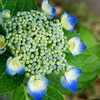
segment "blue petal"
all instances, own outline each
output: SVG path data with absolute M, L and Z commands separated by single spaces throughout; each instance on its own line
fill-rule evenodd
M 7 62 L 6 63 L 6 73 L 10 75 L 15 75 L 16 73 L 10 69 L 9 62 L 10 60 L 11 62 L 11 58 L 8 58 Z
M 24 64 L 21 62 L 20 62 L 22 65 L 23 66 L 16 71 L 15 72 L 21 75 L 24 74 L 25 68 Z
M 69 20 L 71 25 L 74 27 L 78 20 L 77 18 L 69 14 L 67 14 L 68 16 L 68 20 Z
M 49 19 L 50 19 L 54 18 L 56 10 L 53 6 L 52 8 L 52 12 L 49 14 L 47 14 Z
M 77 36 L 72 38 L 68 41 L 69 49 L 74 57 L 79 54 L 83 52 L 86 48 L 86 47 L 80 40 L 80 36 Z
M 74 31 L 72 27 L 71 29 L 68 30 L 73 33 L 74 33 Z
M 23 73 L 24 75 L 25 68 L 24 63 L 20 61 L 19 61 L 19 57 L 14 57 L 12 60 L 13 63 L 13 59 L 14 60 L 18 61 L 19 65 L 20 63 L 20 66 L 16 66 L 16 65 L 17 64 L 13 65 L 13 71 L 17 73 L 22 75 Z M 17 63 L 18 62 L 16 62 L 16 63 Z
M 39 91 L 35 91 L 33 92 L 28 89 L 27 90 L 30 96 L 32 96 L 32 98 L 34 98 L 36 100 L 43 100 L 41 99 L 45 96 L 47 89 L 47 87 L 45 90 Z
M 4 8 L 3 11 L 4 12 L 6 12 L 8 10 Z
M 25 67 L 23 63 L 24 62 L 19 61 L 19 57 L 14 57 L 12 60 L 12 57 L 9 57 L 7 61 L 6 67 L 6 71 L 9 75 L 13 75 L 17 73 L 20 74 L 24 74 Z M 13 62 L 14 62 L 14 63 L 13 64 Z
M 52 19 L 55 15 L 56 10 L 52 5 L 48 4 L 48 0 L 43 0 L 42 5 L 42 9 L 48 16 L 48 18 Z
M 73 92 L 76 92 L 77 91 L 78 81 L 77 79 L 68 81 L 63 77 L 61 77 L 61 83 L 63 86 L 64 87 L 69 90 Z
M 65 72 L 65 78 L 68 80 L 74 80 L 78 78 L 82 72 L 82 70 L 78 68 L 73 66 L 69 68 L 69 65 L 67 69 L 69 71 Z
M 74 30 L 73 29 L 78 20 L 77 18 L 71 15 L 66 13 L 65 11 L 61 18 L 61 23 L 64 28 L 72 32 L 73 34 L 74 32 Z
M 36 76 L 31 76 L 28 82 L 27 83 L 27 90 L 30 96 L 31 96 L 36 100 L 43 100 L 41 99 L 45 96 L 47 89 L 47 87 L 49 83 L 49 80 L 43 76 L 42 75 L 38 75 L 35 77 Z
M 52 12 L 51 13 L 55 15 L 56 11 L 56 10 L 53 6 L 52 8 Z
M 87 47 L 80 41 L 80 43 L 78 47 L 79 54 L 83 52 Z

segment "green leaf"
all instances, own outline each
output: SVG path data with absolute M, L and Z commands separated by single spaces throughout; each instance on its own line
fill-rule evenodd
M 6 73 L 6 62 L 9 56 L 11 56 L 11 55 L 7 50 L 4 54 L 0 55 L 0 94 L 4 93 L 11 92 L 17 88 L 22 82 L 23 80 L 23 76 L 17 75 L 11 76 L 7 74 Z
M 14 91 L 13 100 L 33 100 L 33 98 L 28 95 L 27 91 L 26 86 L 25 87 L 22 83 L 21 86 L 17 88 L 15 92 Z M 63 98 L 61 93 L 57 90 L 51 86 L 48 85 L 47 93 L 46 94 L 44 98 L 42 99 L 45 100 L 64 100 L 64 98 Z
M 33 10 L 31 9 L 36 10 L 37 9 L 35 0 L 0 0 L 0 11 L 1 11 L 5 8 L 10 10 L 11 12 L 12 17 L 14 15 L 19 11 L 24 11 Z
M 47 92 L 44 98 L 42 99 L 45 100 L 64 100 L 64 99 L 61 93 L 55 88 L 49 85 L 48 84 Z
M 50 86 L 53 86 L 55 88 L 63 94 L 68 94 L 72 93 L 72 92 L 68 90 L 61 85 L 60 80 L 61 76 L 63 76 L 63 73 L 55 74 L 53 73 L 45 76 L 50 80 Z
M 79 35 L 81 40 L 87 47 L 87 49 L 81 54 L 74 57 L 72 55 L 69 50 L 66 51 L 65 54 L 66 52 L 66 56 L 67 62 L 71 65 L 73 65 L 81 69 L 82 71 L 82 73 L 78 79 L 78 90 L 80 90 L 88 86 L 98 77 L 99 71 L 99 66 L 100 68 L 99 64 L 100 58 L 99 59 L 98 54 L 100 57 L 100 51 L 99 51 L 97 43 L 93 36 L 92 36 L 90 32 L 87 28 L 83 27 L 77 35 L 76 33 L 72 34 L 71 32 L 67 31 L 64 30 L 65 34 L 66 37 L 67 35 L 68 40 L 73 37 L 76 36 L 78 36 Z M 61 73 L 56 75 L 55 74 L 47 75 L 47 77 L 50 81 L 50 85 L 54 87 L 58 90 L 63 94 L 68 94 L 73 93 L 63 87 L 62 86 L 60 82 L 60 79 L 62 75 L 63 75 L 65 74 Z
M 13 94 L 13 100 L 31 100 L 33 99 L 29 97 L 27 92 L 26 85 L 25 87 L 22 83 L 21 86 L 18 87 Z

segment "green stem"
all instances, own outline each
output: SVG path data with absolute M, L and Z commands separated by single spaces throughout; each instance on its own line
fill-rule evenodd
M 26 98 L 26 100 L 30 100 L 29 99 L 27 92 L 26 86 L 23 84 L 25 94 Z
M 3 10 L 4 8 L 4 4 L 3 6 L 2 0 L 0 0 L 1 6 Z

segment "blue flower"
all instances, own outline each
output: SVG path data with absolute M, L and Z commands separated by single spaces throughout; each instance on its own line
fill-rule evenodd
M 52 5 L 48 4 L 48 0 L 43 0 L 42 5 L 42 9 L 46 14 L 47 12 L 48 18 L 52 19 L 55 15 L 56 10 Z
M 5 19 L 1 12 L 0 13 L 0 25 L 3 25 L 4 19 Z
M 72 32 L 73 34 L 74 32 L 74 30 L 73 29 L 78 20 L 77 18 L 71 15 L 66 13 L 65 11 L 61 18 L 61 23 L 64 28 Z
M 86 47 L 80 40 L 80 36 L 77 36 L 72 38 L 68 41 L 69 49 L 71 52 L 73 56 L 75 56 L 83 52 L 86 48 Z
M 6 66 L 6 73 L 10 75 L 15 75 L 16 73 L 20 74 L 24 74 L 25 67 L 23 62 L 19 60 L 21 58 L 19 57 L 13 57 L 15 58 L 10 57 L 7 59 Z
M 43 100 L 41 99 L 45 96 L 47 89 L 47 87 L 49 83 L 49 80 L 45 78 L 45 77 L 41 75 L 37 75 L 35 78 L 35 76 L 31 76 L 28 82 L 27 83 L 27 90 L 30 96 L 31 96 L 36 100 Z
M 11 17 L 10 12 L 9 10 L 5 9 L 3 9 L 2 13 L 4 17 L 8 19 L 9 18 Z
M 6 47 L 7 41 L 5 44 L 5 39 L 3 35 L 0 35 L 0 54 L 4 53 L 6 49 Z
M 77 79 L 80 75 L 82 73 L 81 69 L 79 69 L 73 66 L 69 65 L 67 68 L 67 72 L 65 72 L 64 76 L 61 77 L 61 84 L 67 89 L 73 92 L 76 92 L 77 90 L 78 83 L 78 79 Z

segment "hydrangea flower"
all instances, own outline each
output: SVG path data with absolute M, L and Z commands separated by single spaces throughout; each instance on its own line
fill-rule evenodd
M 45 74 L 55 73 L 56 74 L 62 71 L 65 73 L 63 77 L 61 77 L 61 83 L 64 87 L 73 92 L 76 92 L 78 83 L 77 79 L 81 73 L 81 69 L 79 69 L 73 66 L 68 65 L 66 58 L 65 59 L 66 55 L 64 52 L 69 48 L 69 49 L 74 57 L 75 56 L 83 52 L 86 48 L 86 46 L 81 42 L 79 36 L 72 38 L 68 41 L 66 35 L 65 37 L 64 35 L 63 28 L 67 29 L 73 32 L 73 28 L 77 20 L 77 19 L 68 14 L 64 14 L 61 20 L 61 22 L 57 19 L 51 20 L 53 21 L 48 20 L 48 18 L 52 19 L 55 15 L 55 8 L 53 8 L 50 4 L 49 5 L 47 0 L 42 1 L 42 8 L 43 12 L 41 12 L 34 10 L 19 12 L 14 16 L 10 18 L 10 12 L 5 10 L 3 12 L 3 17 L 7 18 L 3 24 L 3 27 L 6 32 L 6 36 L 5 37 L 7 42 L 7 46 L 10 50 L 13 56 L 14 57 L 9 57 L 7 60 L 6 66 L 6 70 L 7 74 L 11 75 L 20 74 L 25 74 L 25 77 L 30 79 L 27 83 L 27 91 L 31 97 L 32 96 L 35 100 L 42 100 L 46 93 L 48 84 L 49 84 L 49 80 L 45 77 Z M 6 45 L 5 40 L 3 36 L 0 36 L 0 51 L 2 54 L 5 50 Z M 65 23 L 63 23 L 64 21 L 65 19 Z M 66 68 L 67 66 L 67 70 L 66 72 Z M 66 43 L 67 40 L 68 42 Z

